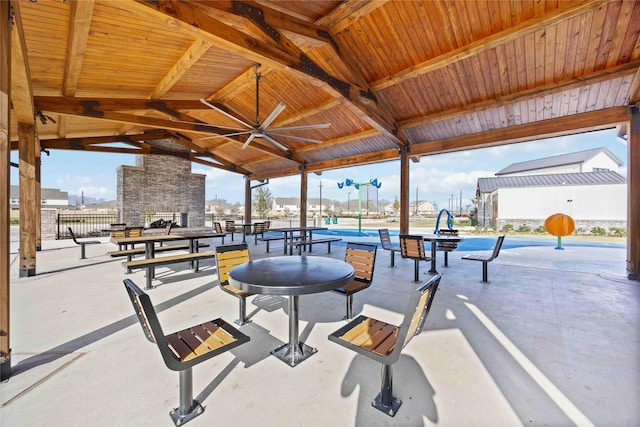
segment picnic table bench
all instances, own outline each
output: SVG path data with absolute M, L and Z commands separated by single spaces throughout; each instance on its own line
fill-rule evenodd
M 157 266 L 160 266 L 183 262 L 191 262 L 194 272 L 198 272 L 200 260 L 215 258 L 215 251 L 207 251 L 205 252 L 198 252 L 183 254 L 172 255 L 164 257 L 150 258 L 126 261 L 121 264 L 127 269 L 127 273 L 131 273 L 133 270 L 140 269 L 146 269 L 146 289 L 154 288 L 151 283 L 153 278 L 152 270 Z
M 256 241 L 262 241 L 266 242 L 266 252 L 269 253 L 270 241 L 284 240 L 284 236 L 282 235 L 267 235 L 265 236 L 256 238 Z
M 115 257 L 127 256 L 127 261 L 131 261 L 133 256 L 138 255 L 145 255 L 145 247 L 139 247 L 141 248 L 126 249 L 108 252 L 108 256 Z M 153 252 L 162 252 L 180 250 L 190 250 L 190 244 L 180 244 L 176 245 L 159 246 L 155 248 Z
M 289 246 L 289 255 L 293 255 L 293 249 L 294 247 L 298 249 L 298 255 L 302 255 L 302 248 L 307 246 L 308 244 L 310 252 L 312 245 L 317 244 L 326 243 L 328 246 L 328 253 L 331 253 L 331 243 L 334 242 L 341 241 L 341 238 L 333 237 L 328 238 L 312 239 L 301 239 L 288 242 L 287 243 Z

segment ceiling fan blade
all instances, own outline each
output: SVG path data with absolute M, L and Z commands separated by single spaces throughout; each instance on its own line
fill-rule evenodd
M 172 122 L 179 123 L 190 124 L 199 126 L 203 126 L 221 129 L 230 130 L 244 131 L 245 129 L 241 128 L 210 124 L 202 122 L 186 121 L 171 119 Z
M 239 135 L 248 134 L 252 132 L 248 130 L 247 131 L 243 131 L 237 132 L 221 135 L 215 135 L 204 137 L 194 139 L 193 141 L 198 141 L 202 140 L 219 138 L 235 136 Z
M 271 135 L 301 141 L 315 143 L 322 143 L 323 141 L 315 139 L 306 138 L 297 136 L 284 134 L 274 133 L 269 131 L 269 135 Z
M 277 147 L 285 151 L 289 151 L 289 149 L 274 139 L 269 136 L 270 135 L 263 134 L 263 138 Z
M 286 107 L 285 103 L 280 102 L 276 107 L 271 113 L 264 121 L 259 127 L 260 130 L 263 130 L 271 124 L 277 117 Z
M 323 123 L 325 124 L 306 125 L 290 127 L 276 128 L 272 128 L 268 130 L 272 131 L 286 131 L 297 130 L 316 129 L 329 128 L 331 125 L 331 123 Z
M 242 149 L 244 150 L 253 140 L 256 136 L 256 134 L 255 133 L 251 133 L 246 141 L 241 148 Z
M 201 97 L 200 102 L 209 107 L 220 113 L 237 122 L 250 129 L 254 127 L 250 125 L 245 122 L 213 104 L 209 103 L 209 102 L 202 98 Z

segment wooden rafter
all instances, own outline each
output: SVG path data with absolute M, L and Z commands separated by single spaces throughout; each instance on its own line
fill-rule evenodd
M 14 16 L 14 25 L 11 32 L 11 101 L 16 118 L 19 122 L 32 124 L 35 119 L 35 111 L 33 103 L 33 95 L 31 83 L 31 79 L 27 56 L 27 51 L 22 24 L 22 20 L 20 16 L 20 7 L 19 2 L 12 2 L 11 6 Z
M 65 60 L 65 65 L 62 90 L 63 96 L 70 97 L 75 95 L 81 72 L 88 39 L 95 2 L 93 0 L 71 2 L 71 10 L 69 32 L 69 36 L 67 42 L 67 50 Z
M 204 56 L 211 46 L 211 44 L 203 40 L 197 39 L 185 52 L 182 56 L 173 66 L 169 72 L 165 75 L 154 89 L 150 95 L 150 98 L 157 99 L 169 91 L 192 66 L 203 56 Z
M 342 2 L 327 15 L 317 20 L 314 24 L 328 28 L 335 34 L 340 32 L 361 18 L 368 15 L 373 11 L 378 8 L 385 5 L 390 0 L 352 0 Z
M 308 151 L 312 151 L 320 149 L 326 149 L 332 147 L 350 143 L 351 142 L 369 138 L 374 137 L 379 135 L 378 131 L 374 129 L 370 129 L 362 132 L 357 133 L 335 138 L 326 140 L 319 146 L 314 146 L 302 147 L 297 151 L 301 153 Z

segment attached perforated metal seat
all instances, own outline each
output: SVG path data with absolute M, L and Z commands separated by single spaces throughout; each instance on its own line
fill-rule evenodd
M 346 314 L 343 319 L 351 319 L 353 316 L 353 295 L 358 292 L 367 288 L 371 285 L 373 277 L 377 250 L 377 246 L 372 244 L 366 244 L 354 243 L 348 242 L 345 254 L 345 262 L 349 263 L 354 269 L 354 278 L 351 282 L 344 286 L 334 291 L 346 296 Z
M 382 364 L 381 391 L 372 402 L 372 406 L 390 416 L 394 416 L 402 403 L 400 399 L 393 396 L 392 383 L 392 365 L 399 360 L 402 349 L 409 343 L 411 339 L 422 331 L 441 278 L 441 275 L 435 275 L 427 282 L 418 287 L 413 293 L 407 307 L 403 322 L 398 326 L 365 316 L 361 315 L 329 336 L 329 340 L 345 347 Z
M 180 401 L 179 407 L 172 410 L 170 415 L 176 426 L 182 425 L 204 412 L 202 405 L 197 401 L 193 399 L 192 382 L 192 366 L 205 361 L 249 341 L 248 337 L 220 318 L 187 328 L 165 336 L 149 296 L 132 281 L 126 278 L 124 284 L 144 333 L 148 340 L 157 345 L 167 367 L 172 370 L 179 371 Z
M 250 261 L 250 257 L 248 247 L 245 242 L 240 244 L 222 245 L 215 247 L 215 254 L 220 288 L 227 293 L 239 299 L 239 318 L 233 322 L 239 325 L 243 325 L 250 322 L 246 317 L 246 299 L 254 294 L 243 291 L 230 284 L 228 280 L 230 271 L 236 266 Z
M 419 283 L 419 261 L 431 261 L 430 257 L 426 255 L 423 237 L 420 235 L 399 235 L 400 240 L 401 254 L 403 258 L 414 259 L 414 283 Z

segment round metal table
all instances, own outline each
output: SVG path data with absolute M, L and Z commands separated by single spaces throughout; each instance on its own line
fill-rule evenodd
M 274 295 L 289 295 L 289 342 L 271 351 L 273 355 L 293 367 L 314 354 L 318 350 L 299 341 L 298 330 L 298 295 L 317 293 L 336 289 L 349 283 L 354 278 L 354 268 L 344 261 L 324 257 L 302 256 L 291 257 L 287 256 L 279 256 L 254 260 L 236 267 L 229 273 L 229 283 L 242 290 L 252 293 Z

